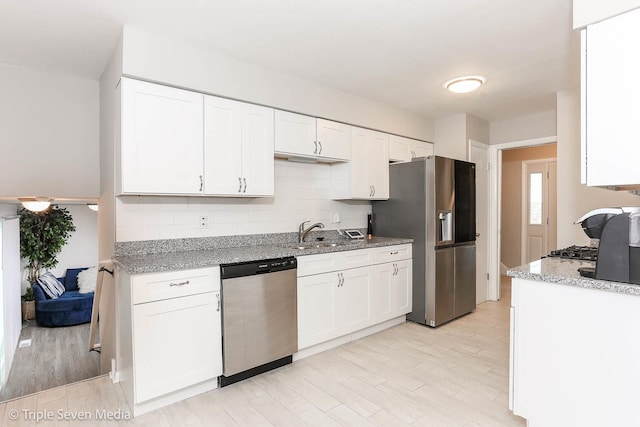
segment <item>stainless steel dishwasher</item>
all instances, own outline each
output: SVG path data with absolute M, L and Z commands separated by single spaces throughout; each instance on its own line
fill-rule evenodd
M 221 270 L 223 357 L 223 375 L 219 380 L 220 386 L 225 386 L 292 362 L 292 354 L 298 351 L 297 316 L 297 260 L 293 257 L 260 261 L 222 265 Z

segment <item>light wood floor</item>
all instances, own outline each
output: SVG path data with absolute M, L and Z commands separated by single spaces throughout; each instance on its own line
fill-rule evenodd
M 5 387 L 0 392 L 0 401 L 16 398 L 60 386 L 95 377 L 99 374 L 99 354 L 95 352 L 88 352 L 89 331 L 90 323 L 80 325 L 56 328 L 38 327 L 33 319 L 24 323 L 21 331 L 20 340 L 33 339 L 30 347 L 17 348 Z
M 408 322 L 377 334 L 305 359 L 263 375 L 177 403 L 127 422 L 129 424 L 155 426 L 330 426 L 525 426 L 525 421 L 507 411 L 509 329 L 508 325 L 509 289 L 505 288 L 500 302 L 485 302 L 473 313 L 436 329 L 432 329 Z M 128 411 L 121 389 L 106 377 L 100 377 L 1 404 L 0 414 L 5 425 L 30 425 L 24 420 L 28 410 L 51 411 L 56 415 L 60 409 L 74 415 L 78 411 L 88 411 L 94 422 L 83 421 L 75 425 L 109 425 L 96 419 L 95 410 Z M 17 413 L 20 423 L 10 421 L 11 415 Z M 72 421 L 57 421 L 57 425 L 74 425 Z

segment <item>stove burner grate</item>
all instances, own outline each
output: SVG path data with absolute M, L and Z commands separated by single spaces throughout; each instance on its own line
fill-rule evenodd
M 569 246 L 571 247 L 551 251 L 548 257 L 557 257 L 565 259 L 572 259 L 581 260 L 596 261 L 598 249 L 594 247 L 584 246 Z

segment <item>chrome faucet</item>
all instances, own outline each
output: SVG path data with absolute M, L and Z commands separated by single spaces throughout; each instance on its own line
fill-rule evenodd
M 311 222 L 309 221 L 304 221 L 299 225 L 298 236 L 298 241 L 299 243 L 303 243 L 308 233 L 315 228 L 323 228 L 325 227 L 323 223 L 316 223 L 310 226 L 306 229 L 304 227 L 306 223 Z

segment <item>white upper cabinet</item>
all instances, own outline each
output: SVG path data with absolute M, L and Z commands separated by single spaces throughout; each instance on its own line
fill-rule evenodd
M 433 154 L 433 144 L 404 137 L 395 135 L 389 135 L 389 162 L 407 162 L 418 157 L 426 157 Z
M 273 132 L 273 109 L 217 97 L 205 96 L 204 131 L 204 195 L 254 196 L 272 196 L 274 192 L 274 172 L 273 157 L 274 153 Z
M 375 200 L 388 199 L 389 195 L 388 142 L 388 134 L 356 127 L 351 127 L 351 159 L 350 163 L 332 165 L 332 176 L 334 195 L 334 199 L 362 199 Z
M 202 94 L 125 78 L 121 79 L 121 123 L 120 170 L 118 194 L 200 194 L 202 189 L 203 165 L 203 122 L 202 118 L 203 98 Z
M 350 157 L 350 130 L 351 126 L 340 123 L 299 114 L 275 110 L 275 154 L 282 157 L 297 157 L 313 159 L 322 162 L 348 161 Z
M 582 117 L 582 155 L 583 171 L 582 178 L 589 186 L 619 186 L 640 184 L 640 169 L 637 162 L 640 157 L 640 119 L 640 84 L 637 79 L 640 74 L 640 57 L 637 53 L 637 42 L 640 38 L 640 8 L 589 26 L 583 34 Z

